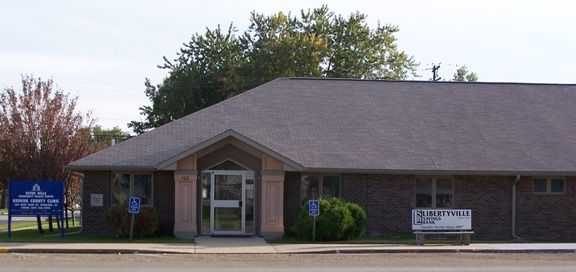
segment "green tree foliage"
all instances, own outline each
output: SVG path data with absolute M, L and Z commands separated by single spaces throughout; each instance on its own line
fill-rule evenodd
M 127 132 L 123 131 L 118 127 L 116 126 L 111 129 L 103 129 L 101 125 L 96 125 L 92 130 L 92 136 L 91 134 L 92 139 L 100 148 L 109 147 L 114 139 L 115 144 L 130 138 L 132 136 Z
M 219 28 L 206 30 L 204 34 L 196 34 L 181 48 L 177 58 L 171 61 L 164 57 L 164 64 L 158 67 L 169 71 L 169 75 L 162 83 L 155 86 L 147 79 L 145 93 L 152 105 L 140 107 L 141 113 L 145 117 L 145 121 L 133 121 L 128 125 L 137 133 L 156 127 L 216 103 L 278 77 L 293 76 L 328 77 L 401 80 L 415 74 L 416 64 L 412 57 L 397 48 L 395 34 L 400 30 L 394 25 L 379 25 L 375 28 L 370 28 L 366 22 L 366 15 L 356 12 L 347 17 L 334 14 L 325 6 L 313 10 L 301 11 L 299 16 L 281 13 L 268 16 L 252 12 L 250 19 L 251 24 L 248 29 L 240 35 L 232 25 L 226 30 Z
M 454 73 L 452 81 L 463 82 L 474 82 L 478 81 L 478 77 L 476 73 L 468 71 L 467 67 L 465 66 L 460 66 L 462 67 L 458 68 L 456 72 Z

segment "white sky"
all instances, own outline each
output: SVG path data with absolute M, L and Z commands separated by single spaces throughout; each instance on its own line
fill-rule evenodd
M 333 11 L 346 16 L 355 11 L 367 14 L 369 24 L 373 26 L 378 23 L 399 25 L 398 45 L 420 63 L 419 72 L 424 80 L 429 80 L 431 63 L 441 63 L 440 76 L 450 78 L 457 66 L 464 65 L 479 75 L 481 81 L 520 82 L 576 83 L 576 1 L 565 0 L 525 1 L 486 0 L 478 1 L 450 0 L 357 1 L 301 0 L 280 1 L 234 0 L 163 0 L 151 1 L 121 0 L 73 1 L 59 0 L 43 1 L 22 0 L 16 1 L 0 0 L 0 90 L 9 87 L 20 88 L 21 74 L 29 74 L 46 79 L 51 78 L 64 90 L 79 97 L 79 111 L 91 111 L 100 124 L 107 128 L 118 126 L 126 131 L 128 121 L 141 119 L 138 108 L 149 102 L 144 94 L 144 80 L 147 76 L 154 83 L 160 83 L 166 72 L 155 67 L 162 62 L 162 55 L 172 59 L 183 43 L 189 41 L 192 34 L 220 25 L 227 27 L 232 21 L 241 32 L 248 26 L 250 12 L 254 10 L 268 15 L 279 11 L 297 13 L 302 9 L 315 8 L 325 4 Z

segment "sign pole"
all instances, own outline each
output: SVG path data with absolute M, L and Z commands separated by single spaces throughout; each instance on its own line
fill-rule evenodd
M 11 238 L 11 223 L 12 219 L 10 214 L 10 210 L 8 213 L 8 228 L 7 235 L 8 233 L 8 238 Z
M 131 222 L 130 227 L 129 240 L 132 241 L 133 237 L 133 231 L 135 218 L 135 214 L 133 212 L 131 215 Z
M 140 198 L 138 197 L 130 197 L 128 205 L 128 211 L 131 215 L 131 219 L 129 236 L 129 240 L 132 241 L 133 236 L 133 232 L 135 217 L 135 215 L 139 213 L 140 211 Z
M 64 216 L 65 212 L 64 207 L 64 193 L 62 193 L 60 200 L 62 207 L 60 218 L 60 233 L 62 240 L 64 237 Z M 64 192 L 64 184 L 62 181 L 62 192 Z
M 316 216 L 313 216 L 313 226 L 312 241 L 315 242 L 316 238 L 315 240 L 316 232 Z
M 312 216 L 313 218 L 312 241 L 315 242 L 316 238 L 316 218 L 320 213 L 320 204 L 319 200 L 313 199 L 311 201 L 310 199 L 308 203 L 309 207 L 309 216 Z

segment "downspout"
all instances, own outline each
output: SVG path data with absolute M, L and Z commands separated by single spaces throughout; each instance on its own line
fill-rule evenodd
M 516 194 L 517 184 L 520 180 L 521 176 L 517 175 L 513 183 L 512 190 L 512 214 L 511 233 L 512 237 L 517 240 L 521 240 L 522 238 L 517 235 L 516 232 Z

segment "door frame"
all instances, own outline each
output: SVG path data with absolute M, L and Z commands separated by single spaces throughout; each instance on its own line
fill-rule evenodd
M 212 189 L 210 191 L 210 235 L 244 235 L 245 233 L 246 213 L 245 209 L 246 201 L 245 191 L 246 183 L 246 175 L 253 171 L 233 170 L 209 170 L 211 176 L 210 185 Z M 236 231 L 216 231 L 214 222 L 215 218 L 215 208 L 222 207 L 228 207 L 235 208 L 230 206 L 225 203 L 217 203 L 217 201 L 235 201 L 233 200 L 215 200 L 214 197 L 216 189 L 215 182 L 215 177 L 219 175 L 219 176 L 236 175 L 241 176 L 241 199 L 237 201 L 239 201 L 239 207 L 238 207 L 241 211 L 241 215 L 240 230 Z

